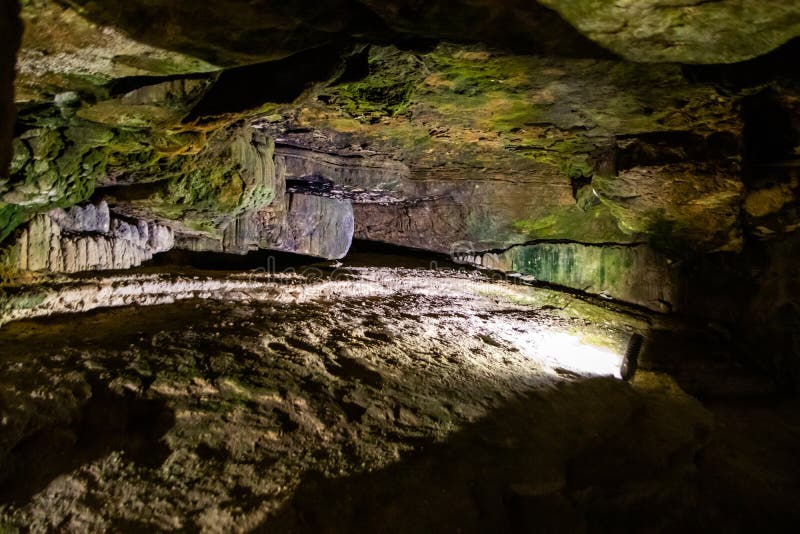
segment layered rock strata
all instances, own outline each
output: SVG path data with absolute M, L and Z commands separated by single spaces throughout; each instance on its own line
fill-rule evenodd
M 58 209 L 35 217 L 20 233 L 15 243 L 7 254 L 7 260 L 12 268 L 24 271 L 75 272 L 93 270 L 125 269 L 138 266 L 152 258 L 153 254 L 169 250 L 174 244 L 172 229 L 159 224 L 143 221 L 129 222 L 111 215 L 107 204 L 101 203 L 97 205 L 77 206 L 68 210 Z
M 352 243 L 354 227 L 353 208 L 349 201 L 310 195 L 286 193 L 281 202 L 260 210 L 245 213 L 227 226 L 221 239 L 198 236 L 185 235 L 178 238 L 178 248 L 196 251 L 206 251 L 242 254 L 261 249 L 274 250 L 329 259 L 340 259 L 346 255 Z
M 618 245 L 589 245 L 577 243 L 541 243 L 513 247 L 504 251 L 480 253 L 455 253 L 454 258 L 458 261 L 497 271 L 525 273 L 537 281 L 573 288 L 589 293 L 638 304 L 657 311 L 665 312 L 672 311 L 676 305 L 679 294 L 675 268 L 664 257 L 645 245 L 622 246 Z

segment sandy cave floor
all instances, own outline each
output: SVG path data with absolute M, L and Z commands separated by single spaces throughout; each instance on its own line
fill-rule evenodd
M 642 321 L 602 312 L 587 320 L 569 301 L 536 298 L 535 289 L 509 288 L 510 284 L 409 268 L 360 268 L 320 292 L 308 291 L 295 299 L 195 298 L 151 306 L 130 306 L 9 323 L 0 332 L 0 526 L 37 531 L 260 531 L 275 532 L 430 531 L 451 532 L 669 529 L 702 519 L 716 524 L 726 518 L 732 528 L 747 524 L 749 511 L 730 518 L 723 511 L 729 497 L 709 499 L 702 492 L 717 485 L 741 447 L 715 445 L 712 414 L 667 377 L 644 372 L 632 386 L 612 377 L 628 332 Z M 773 481 L 791 489 L 774 508 L 780 514 L 797 503 L 796 477 L 744 460 L 738 464 L 743 475 L 768 477 L 757 498 L 770 502 Z M 717 407 L 739 436 L 753 429 L 727 404 Z M 790 450 L 794 443 L 786 415 L 776 431 Z M 375 283 L 399 280 L 390 291 L 375 291 Z M 710 450 L 723 451 L 710 461 L 703 460 Z

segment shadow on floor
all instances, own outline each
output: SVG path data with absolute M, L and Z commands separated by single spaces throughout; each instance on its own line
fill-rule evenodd
M 122 451 L 125 457 L 139 466 L 152 468 L 160 466 L 171 452 L 161 438 L 175 423 L 175 414 L 162 400 L 150 400 L 139 398 L 134 395 L 122 396 L 110 391 L 105 383 L 95 380 L 92 386 L 92 395 L 80 412 L 78 420 L 54 422 L 22 440 L 6 456 L 0 469 L 0 503 L 25 503 L 59 476 L 70 472 L 94 460 L 104 457 L 113 451 Z
M 639 392 L 622 382 L 605 377 L 562 384 L 552 390 L 513 400 L 475 424 L 469 425 L 442 443 L 418 447 L 417 452 L 381 470 L 333 479 L 311 474 L 305 478 L 291 500 L 257 530 L 261 532 L 306 533 L 387 532 L 513 532 L 654 531 L 682 527 L 696 507 L 697 470 L 696 459 L 710 432 L 710 415 L 691 398 L 659 392 Z

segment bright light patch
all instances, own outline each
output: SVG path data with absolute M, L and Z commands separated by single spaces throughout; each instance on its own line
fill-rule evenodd
M 532 357 L 554 369 L 561 368 L 578 374 L 589 375 L 614 376 L 620 379 L 620 368 L 622 360 L 622 356 L 609 349 L 586 344 L 578 336 L 562 332 L 541 331 L 532 335 Z

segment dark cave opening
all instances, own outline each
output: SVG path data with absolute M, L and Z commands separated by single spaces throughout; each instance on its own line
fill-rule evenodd
M 255 250 L 243 255 L 239 254 L 219 252 L 196 252 L 177 249 L 155 255 L 153 259 L 145 264 L 143 268 L 190 268 L 217 271 L 255 271 L 278 272 L 293 269 L 320 267 L 328 269 L 340 264 L 351 266 L 439 268 L 457 268 L 463 270 L 473 270 L 475 268 L 454 263 L 449 255 L 429 251 L 373 241 L 354 239 L 347 255 L 339 261 L 326 260 L 315 257 L 273 250 Z
M 325 264 L 323 259 L 285 252 L 264 250 L 252 251 L 246 254 L 198 252 L 183 250 L 172 250 L 155 255 L 152 261 L 147 263 L 145 267 L 191 268 L 215 271 L 269 271 L 276 272 L 319 264 Z
M 800 142 L 800 115 L 786 104 L 781 102 L 778 94 L 773 90 L 768 89 L 743 99 L 742 104 L 743 131 L 745 178 L 750 184 L 759 184 L 770 180 L 782 182 L 788 181 L 791 169 L 800 167 L 800 158 L 794 149 Z
M 342 59 L 346 50 L 352 49 L 352 45 L 331 44 L 327 46 L 301 52 L 284 59 L 228 69 L 222 72 L 213 87 L 183 120 L 186 124 L 204 117 L 240 112 L 257 106 L 266 101 L 278 103 L 291 103 L 315 82 L 321 82 L 329 79 L 340 70 L 349 74 L 362 73 L 364 69 L 346 68 L 350 63 Z M 258 91 L 252 91 L 252 87 L 259 87 Z

